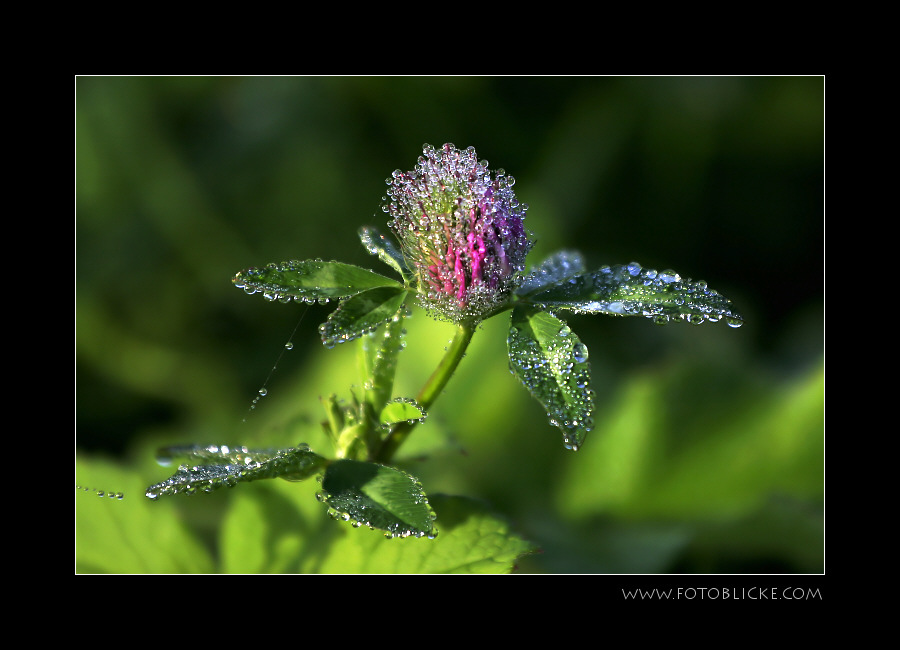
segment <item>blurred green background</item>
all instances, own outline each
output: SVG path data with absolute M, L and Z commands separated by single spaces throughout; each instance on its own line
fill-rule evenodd
M 771 572 L 812 573 L 824 571 L 824 79 L 817 77 L 401 77 L 78 77 L 76 81 L 76 451 L 79 458 L 110 461 L 149 485 L 168 476 L 150 457 L 156 445 L 175 442 L 236 443 L 269 446 L 321 443 L 319 395 L 346 395 L 355 375 L 352 345 L 324 351 L 315 332 L 329 307 L 272 304 L 234 289 L 229 280 L 238 269 L 289 259 L 330 258 L 389 272 L 358 243 L 357 228 L 387 222 L 380 208 L 390 171 L 412 169 L 423 143 L 475 146 L 480 156 L 516 177 L 517 197 L 530 206 L 526 222 L 536 241 L 530 264 L 562 248 L 582 250 L 590 266 L 632 262 L 702 280 L 734 301 L 747 323 L 736 331 L 721 324 L 656 326 L 646 319 L 577 316 L 567 320 L 590 349 L 597 400 L 597 425 L 580 452 L 568 452 L 538 406 L 507 371 L 503 316 L 487 322 L 425 426 L 410 441 L 405 467 L 421 479 L 426 491 L 468 495 L 488 501 L 544 552 L 519 562 L 527 572 Z M 417 310 L 411 321 L 397 390 L 412 396 L 436 363 L 452 331 Z M 208 545 L 234 491 L 255 489 L 256 484 L 218 495 L 200 517 L 200 495 L 176 506 Z M 257 410 L 248 409 L 305 309 L 290 352 L 284 354 Z M 78 468 L 75 483 L 91 484 L 90 469 Z

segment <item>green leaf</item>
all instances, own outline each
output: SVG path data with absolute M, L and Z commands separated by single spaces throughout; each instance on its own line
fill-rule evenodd
M 563 432 L 565 447 L 576 450 L 582 445 L 587 433 L 593 428 L 593 392 L 590 388 L 590 371 L 587 348 L 565 323 L 550 314 L 521 304 L 513 310 L 507 343 L 511 370 L 533 396 L 543 405 L 551 423 Z
M 282 262 L 281 264 L 271 263 L 264 268 L 250 268 L 236 274 L 232 281 L 235 286 L 242 289 L 249 294 L 260 293 L 267 299 L 287 302 L 292 299 L 305 302 L 324 301 L 352 296 L 364 291 L 378 287 L 401 287 L 400 283 L 366 269 L 345 263 L 313 260 Z
M 402 306 L 409 292 L 398 285 L 394 286 L 374 288 L 343 300 L 340 305 L 318 329 L 324 345 L 330 348 L 339 343 L 350 341 L 372 331 L 385 322 L 392 319 Z
M 562 310 L 580 313 L 600 313 L 621 316 L 643 316 L 652 319 L 659 324 L 682 321 L 694 324 L 724 320 L 732 327 L 740 327 L 744 318 L 735 310 L 731 301 L 708 287 L 705 281 L 693 281 L 669 270 L 660 272 L 650 269 L 643 269 L 637 262 L 626 265 L 604 266 L 597 271 L 570 276 L 551 286 L 539 286 L 527 295 L 527 303 L 555 312 Z
M 558 285 L 575 276 L 580 275 L 586 272 L 584 261 L 580 253 L 573 251 L 559 251 L 545 260 L 528 275 L 516 292 L 519 295 L 526 295 Z
M 628 519 L 724 522 L 751 515 L 771 506 L 773 501 L 814 503 L 824 498 L 825 410 L 824 361 L 795 376 L 775 378 L 767 374 L 758 375 L 744 367 L 738 372 L 718 362 L 706 364 L 673 364 L 628 378 L 615 401 L 611 402 L 596 435 L 596 442 L 577 455 L 557 481 L 557 509 L 578 522 L 618 516 Z M 823 514 L 812 509 L 814 517 Z
M 295 573 L 297 560 L 304 543 L 304 538 L 316 534 L 310 531 L 310 522 L 276 484 L 262 485 L 258 489 L 238 492 L 230 496 L 226 513 L 219 530 L 219 545 L 220 571 L 224 573 Z M 304 501 L 311 501 L 321 515 L 320 507 L 310 495 L 303 493 Z M 288 492 L 303 492 L 298 489 L 302 484 L 287 485 Z
M 198 460 L 203 464 L 181 465 L 172 477 L 147 488 L 145 495 L 154 500 L 164 495 L 185 494 L 191 495 L 200 492 L 211 492 L 222 487 L 232 487 L 239 483 L 263 479 L 282 478 L 289 480 L 303 480 L 316 473 L 327 463 L 326 459 L 314 453 L 306 445 L 284 450 L 250 450 L 244 447 L 211 446 L 172 447 L 162 451 L 166 458 L 184 456 L 192 460 Z
M 373 331 L 361 338 L 360 350 L 357 357 L 361 383 L 365 388 L 365 400 L 370 409 L 371 417 L 374 418 L 391 397 L 399 352 L 404 348 L 403 340 L 405 333 L 404 323 L 408 308 L 402 305 L 387 323 L 384 331 Z
M 152 503 L 142 497 L 146 481 L 139 472 L 111 462 L 79 455 L 76 459 L 76 479 L 81 487 L 76 486 L 75 513 L 75 557 L 77 573 L 149 574 L 208 573 L 214 570 L 213 558 L 172 503 Z
M 536 546 L 511 530 L 509 523 L 481 501 L 459 496 L 434 495 L 430 500 L 436 514 L 441 533 L 434 539 L 385 539 L 382 534 L 365 529 L 350 531 L 331 540 L 326 552 L 301 562 L 300 572 L 374 574 L 505 574 L 513 571 L 520 557 L 538 550 Z
M 386 531 L 388 536 L 399 537 L 434 535 L 434 514 L 420 485 L 415 478 L 395 468 L 354 460 L 339 460 L 331 463 L 325 473 L 322 484 L 322 499 L 332 510 L 333 515 L 353 522 L 355 526 L 366 526 Z
M 384 262 L 394 268 L 406 282 L 411 275 L 404 258 L 402 254 L 394 245 L 391 241 L 374 228 L 370 227 L 362 227 L 359 232 L 361 241 L 370 254 L 376 255 Z
M 427 415 L 426 411 L 418 404 L 414 400 L 407 398 L 399 398 L 386 404 L 380 413 L 379 418 L 381 423 L 385 425 L 390 425 L 402 422 L 415 421 L 423 421 Z
M 254 489 L 228 495 L 228 510 L 219 535 L 218 557 L 222 559 L 219 571 L 232 573 L 377 574 L 509 574 L 523 555 L 537 551 L 536 547 L 512 529 L 508 521 L 481 501 L 464 497 L 439 495 L 429 496 L 429 502 L 438 518 L 440 533 L 433 539 L 412 537 L 387 539 L 382 530 L 356 529 L 326 517 L 314 495 L 322 487 L 312 481 L 303 483 L 266 482 Z

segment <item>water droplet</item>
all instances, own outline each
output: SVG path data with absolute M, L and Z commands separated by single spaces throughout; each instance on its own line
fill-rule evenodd
M 726 321 L 727 325 L 733 328 L 740 328 L 743 324 L 743 320 L 732 316 L 733 317 L 726 317 L 725 321 Z
M 290 341 L 288 341 L 284 346 L 286 350 L 290 350 L 293 349 L 293 343 Z
M 576 363 L 583 363 L 587 361 L 589 355 L 587 346 L 580 342 L 575 344 L 573 351 L 573 357 Z
M 260 396 L 266 396 L 268 391 L 267 392 L 267 388 L 263 387 L 261 388 L 260 388 L 258 392 L 259 392 Z

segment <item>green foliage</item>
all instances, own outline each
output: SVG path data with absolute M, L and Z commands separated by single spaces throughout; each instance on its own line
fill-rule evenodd
M 308 302 L 353 296 L 371 289 L 382 287 L 397 287 L 399 283 L 359 267 L 338 262 L 325 262 L 318 260 L 284 262 L 280 264 L 272 263 L 261 269 L 253 268 L 238 272 L 232 280 L 235 287 L 242 288 L 248 293 L 262 293 L 267 300 L 286 300 L 295 299 Z
M 821 275 L 816 205 L 821 197 L 815 85 L 790 80 L 636 81 L 552 92 L 559 120 L 526 122 L 526 111 L 507 111 L 501 132 L 486 148 L 527 161 L 532 225 L 543 236 L 534 254 L 574 240 L 604 259 L 668 261 L 680 269 L 703 270 L 748 309 L 748 325 L 736 333 L 724 328 L 652 328 L 645 322 L 586 319 L 584 313 L 654 316 L 692 322 L 692 300 L 626 283 L 606 287 L 583 261 L 517 295 L 519 313 L 541 321 L 564 318 L 591 352 L 595 428 L 578 454 L 559 454 L 543 402 L 532 402 L 507 370 L 509 321 L 497 317 L 481 325 L 449 389 L 395 458 L 402 475 L 417 477 L 437 518 L 438 537 L 385 540 L 382 531 L 333 522 L 315 496 L 329 464 L 358 458 L 426 407 L 409 403 L 438 362 L 449 329 L 428 319 L 396 317 L 370 300 L 337 325 L 360 340 L 355 367 L 350 346 L 318 351 L 296 345 L 262 404 L 242 427 L 240 410 L 260 368 L 249 356 L 278 345 L 299 314 L 289 307 L 237 300 L 221 290 L 222 269 L 264 256 L 344 255 L 347 234 L 373 207 L 363 192 L 346 192 L 348 179 L 394 160 L 389 152 L 422 140 L 409 111 L 375 107 L 382 87 L 328 82 L 283 83 L 108 80 L 81 85 L 79 104 L 77 333 L 79 449 L 93 436 L 136 440 L 116 463 L 78 453 L 76 481 L 126 494 L 122 500 L 76 491 L 76 567 L 79 572 L 435 572 L 481 565 L 530 571 L 821 571 L 824 389 L 816 306 Z M 306 440 L 321 460 L 283 478 L 310 476 L 302 482 L 265 480 L 188 498 L 144 499 L 145 486 L 159 483 L 161 472 L 147 462 L 155 448 L 186 440 L 234 441 L 288 452 Z M 383 288 L 397 299 L 410 284 L 403 260 L 387 239 L 369 230 L 365 246 L 402 278 L 315 279 L 278 294 L 285 281 L 254 288 L 271 300 L 336 301 Z M 358 147 L 359 133 L 325 128 L 321 143 L 276 112 L 248 127 L 249 97 L 273 108 L 302 95 L 306 123 L 322 129 L 322 101 L 367 107 L 356 123 L 386 123 L 399 141 Z M 460 117 L 473 100 L 473 86 L 454 81 L 425 112 Z M 462 497 L 443 498 L 432 490 L 484 496 L 545 552 L 540 556 L 502 521 Z M 349 395 L 325 398 L 327 427 L 310 420 L 319 391 L 352 385 Z M 188 461 L 227 485 L 222 459 L 195 457 Z M 221 108 L 233 140 L 206 130 Z M 698 311 L 727 320 L 728 301 Z M 240 176 L 239 161 L 249 159 L 260 168 L 257 176 Z M 404 82 L 384 82 L 402 105 Z M 489 547 L 481 556 L 459 553 L 470 546 Z M 476 95 L 503 91 L 487 80 Z
M 364 526 L 385 531 L 392 537 L 435 537 L 433 522 L 435 515 L 428 504 L 428 500 L 421 486 L 415 478 L 398 469 L 371 463 L 352 460 L 339 460 L 330 464 L 324 474 L 320 499 L 333 509 L 333 516 L 349 521 L 355 527 Z
M 325 345 L 329 347 L 358 338 L 364 334 L 374 330 L 383 323 L 391 319 L 404 303 L 409 292 L 397 287 L 382 287 L 362 292 L 342 302 L 339 308 L 332 313 L 320 328 L 320 334 Z
M 587 348 L 565 323 L 550 314 L 525 306 L 519 306 L 513 312 L 509 331 L 508 344 L 511 370 L 545 409 L 551 424 L 561 429 L 564 435 L 564 446 L 577 450 L 583 443 L 587 433 L 593 428 L 593 392 L 590 386 L 590 371 Z
M 251 489 L 228 492 L 227 503 L 220 499 L 227 493 L 205 496 L 202 502 L 192 499 L 151 501 L 134 496 L 140 494 L 140 478 L 103 461 L 79 459 L 77 473 L 96 477 L 98 484 L 123 486 L 126 497 L 120 501 L 81 490 L 76 495 L 76 571 L 83 573 L 468 573 L 509 573 L 522 555 L 534 552 L 536 547 L 511 530 L 507 522 L 481 502 L 466 498 L 433 495 L 425 507 L 425 524 L 433 511 L 440 522 L 440 533 L 435 539 L 400 538 L 387 540 L 381 532 L 331 521 L 313 491 L 323 488 L 314 481 L 296 482 L 272 481 L 256 484 Z M 201 540 L 202 522 L 210 509 L 222 511 L 212 542 L 215 554 L 208 551 Z M 347 476 L 334 475 L 324 486 L 343 491 L 356 479 L 352 467 Z M 390 493 L 395 488 L 396 477 L 383 477 L 365 490 Z M 202 509 L 191 513 L 188 524 L 178 506 L 197 505 Z M 401 474 L 383 467 L 375 476 L 384 472 Z M 349 467 L 347 460 L 331 467 Z M 408 489 L 400 479 L 400 491 Z
M 305 444 L 296 449 L 272 451 L 252 450 L 242 447 L 234 449 L 212 445 L 207 447 L 197 446 L 164 449 L 159 452 L 167 461 L 174 457 L 183 456 L 198 463 L 180 465 L 175 475 L 162 482 L 147 488 L 146 497 L 156 499 L 163 495 L 207 493 L 223 487 L 233 487 L 239 483 L 279 477 L 289 480 L 303 480 L 312 476 L 327 465 L 327 460 L 314 453 Z
M 125 496 L 122 500 L 101 496 L 97 489 L 76 491 L 76 571 L 84 573 L 201 573 L 214 571 L 214 563 L 212 557 L 188 525 L 182 520 L 174 503 L 154 503 L 138 496 L 145 492 L 141 477 L 112 463 L 95 459 L 89 460 L 79 457 L 76 461 L 76 476 L 90 477 L 93 484 L 87 488 L 107 489 L 112 485 Z
M 678 320 L 697 325 L 706 322 L 716 322 L 723 319 L 733 327 L 740 327 L 744 319 L 733 307 L 731 301 L 708 287 L 706 282 L 685 279 L 670 269 L 659 272 L 653 269 L 643 269 L 640 264 L 633 262 L 627 265 L 604 266 L 594 273 L 579 272 L 565 275 L 556 282 L 548 283 L 546 275 L 539 272 L 540 287 L 519 292 L 530 303 L 545 309 L 567 311 L 586 314 L 605 314 L 617 316 L 641 316 L 649 318 L 662 325 Z M 541 267 L 540 272 L 557 261 L 557 257 L 553 257 Z
M 161 450 L 166 462 L 180 455 L 193 462 L 181 465 L 173 476 L 148 488 L 145 495 L 153 500 L 165 495 L 194 494 L 262 479 L 282 478 L 299 482 L 316 475 L 322 489 L 315 497 L 327 506 L 329 515 L 354 526 L 383 531 L 386 537 L 436 537 L 435 514 L 419 480 L 399 469 L 370 461 L 378 458 L 389 462 L 412 428 L 426 419 L 425 408 L 410 398 L 390 399 L 408 296 L 416 288 L 406 276 L 404 286 L 386 284 L 391 281 L 367 270 L 341 263 L 312 261 L 271 264 L 261 271 L 252 269 L 236 274 L 233 284 L 249 293 L 262 292 L 267 299 L 285 302 L 344 297 L 319 330 L 326 347 L 370 334 L 387 322 L 379 349 L 368 335 L 359 347 L 357 367 L 361 370 L 366 394 L 361 401 L 354 394 L 352 406 L 341 406 L 334 397 L 324 401 L 327 419 L 324 425 L 335 445 L 335 461 L 314 453 L 304 441 L 297 448 L 275 451 L 251 450 L 245 447 L 191 445 Z M 644 272 L 635 264 L 612 271 L 606 266 L 593 276 L 583 273 L 580 257 L 562 253 L 547 260 L 525 282 L 519 298 L 511 295 L 505 309 L 513 308 L 508 340 L 509 367 L 545 410 L 551 423 L 563 430 L 565 447 L 578 450 L 593 425 L 593 399 L 587 348 L 565 323 L 540 308 L 642 314 L 665 324 L 673 313 L 719 316 L 729 301 L 671 273 Z M 429 406 L 451 377 L 472 339 L 472 327 L 464 321 L 441 363 L 418 397 Z M 361 230 L 361 240 L 368 250 L 396 269 L 403 269 L 385 246 L 376 245 L 371 229 Z M 507 537 L 499 548 L 525 548 Z M 498 568 L 509 564 L 495 556 L 488 566 Z M 591 308 L 603 299 L 603 308 Z M 466 508 L 461 501 L 454 512 Z M 635 307 L 610 307 L 635 303 Z M 653 308 L 663 304 L 665 313 Z M 296 551 L 295 542 L 285 547 Z
M 402 398 L 386 403 L 378 415 L 382 425 L 388 426 L 401 423 L 401 422 L 424 421 L 427 414 L 414 400 Z

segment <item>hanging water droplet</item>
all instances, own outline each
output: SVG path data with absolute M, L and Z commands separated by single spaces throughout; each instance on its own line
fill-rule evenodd
M 258 390 L 260 396 L 262 396 L 263 397 L 267 395 L 267 388 L 263 387 Z
M 743 324 L 743 320 L 732 316 L 733 317 L 726 317 L 725 321 L 726 321 L 727 325 L 733 328 L 740 328 Z
M 290 350 L 293 349 L 293 343 L 290 341 L 288 341 L 284 346 L 286 350 Z

